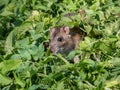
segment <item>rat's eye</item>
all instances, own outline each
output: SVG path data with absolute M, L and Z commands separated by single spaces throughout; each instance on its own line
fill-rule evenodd
M 61 38 L 60 36 L 57 40 L 57 41 L 62 42 L 63 40 L 62 36 Z

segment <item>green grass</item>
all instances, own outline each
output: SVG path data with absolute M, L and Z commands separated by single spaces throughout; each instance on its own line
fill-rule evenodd
M 0 3 L 0 89 L 3 90 L 120 90 L 120 0 L 61 0 L 1 0 Z M 50 53 L 49 49 L 44 47 L 44 42 L 49 42 L 50 37 L 49 34 L 50 28 L 56 27 L 59 26 L 70 26 L 68 27 L 78 26 L 87 33 L 85 40 L 80 43 L 80 47 L 76 50 L 72 52 L 67 56 L 63 56 L 59 54 L 57 55 Z M 70 59 L 76 55 L 78 55 L 80 59 L 80 63 L 75 64 L 69 63 Z M 70 17 L 73 19 L 64 16 L 69 13 L 75 13 L 75 15 Z M 86 16 L 83 18 L 80 12 L 83 10 L 87 11 L 86 12 Z

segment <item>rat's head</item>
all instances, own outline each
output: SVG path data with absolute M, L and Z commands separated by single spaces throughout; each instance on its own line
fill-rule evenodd
M 69 27 L 61 27 L 59 28 L 54 28 L 50 30 L 50 38 L 51 40 L 49 46 L 50 50 L 54 53 L 58 53 L 67 54 L 74 49 L 74 43 L 70 34 L 70 30 Z

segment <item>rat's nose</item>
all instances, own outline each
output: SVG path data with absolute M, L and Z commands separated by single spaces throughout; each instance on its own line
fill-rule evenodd
M 52 47 L 50 47 L 50 50 L 53 54 L 55 51 L 56 50 Z
M 52 42 L 50 42 L 49 45 L 50 51 L 53 53 L 55 53 L 55 50 L 56 44 Z

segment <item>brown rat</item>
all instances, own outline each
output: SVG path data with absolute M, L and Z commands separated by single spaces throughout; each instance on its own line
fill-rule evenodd
M 50 30 L 50 36 L 51 42 L 50 40 L 49 46 L 50 50 L 54 53 L 69 54 L 69 52 L 70 52 L 78 48 L 80 41 L 83 40 L 84 34 L 84 32 L 77 27 L 75 27 L 71 29 L 69 27 L 65 26 L 62 27 L 54 28 Z

